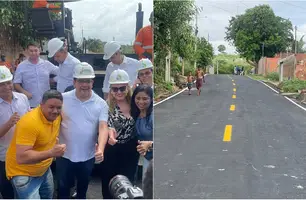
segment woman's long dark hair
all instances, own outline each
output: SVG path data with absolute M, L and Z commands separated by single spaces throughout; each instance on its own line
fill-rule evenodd
M 137 86 L 134 91 L 132 96 L 131 103 L 131 115 L 135 121 L 136 121 L 140 113 L 140 111 L 138 107 L 135 102 L 135 98 L 136 96 L 139 92 L 143 92 L 147 94 L 150 98 L 151 100 L 149 107 L 148 106 L 146 115 L 147 114 L 146 118 L 148 122 L 149 120 L 149 118 L 153 110 L 153 88 L 152 90 L 151 86 L 144 84 Z

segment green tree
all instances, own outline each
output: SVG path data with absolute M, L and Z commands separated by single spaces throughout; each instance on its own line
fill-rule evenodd
M 103 47 L 104 47 L 103 43 L 100 39 L 92 38 L 88 38 L 86 41 L 86 45 L 88 50 L 96 53 L 102 53 L 103 51 Z
M 211 44 L 203 37 L 197 39 L 197 62 L 198 66 L 205 67 L 212 63 L 213 55 L 213 48 Z
M 258 62 L 262 55 L 262 48 L 264 51 L 264 56 L 269 57 L 273 57 L 277 53 L 284 51 L 290 46 L 293 40 L 292 25 L 290 21 L 286 19 L 276 16 L 271 8 L 267 5 L 262 5 L 246 10 L 245 14 L 232 17 L 227 28 L 226 35 L 225 39 L 230 42 L 234 44 L 238 53 L 243 57 L 251 64 L 255 67 L 256 73 L 258 68 Z
M 226 47 L 223 45 L 219 45 L 218 47 L 218 51 L 221 53 L 225 53 Z
M 27 9 L 32 8 L 33 2 L 34 1 L 0 1 L 0 28 L 6 35 L 6 39 L 10 41 L 12 45 L 16 46 L 21 45 L 19 46 L 25 47 L 28 43 L 29 41 L 33 40 L 33 32 L 31 28 L 31 24 L 27 21 L 25 21 L 25 9 Z
M 195 13 L 195 6 L 193 0 L 177 1 L 172 0 L 168 1 L 164 1 L 154 0 L 154 50 L 156 53 L 156 57 L 153 59 L 158 63 L 166 57 L 168 50 L 173 51 L 178 51 L 179 54 L 185 57 L 186 55 L 186 48 L 190 45 L 189 41 L 192 40 L 191 29 L 189 23 L 192 19 Z M 178 43 L 182 42 L 181 47 Z

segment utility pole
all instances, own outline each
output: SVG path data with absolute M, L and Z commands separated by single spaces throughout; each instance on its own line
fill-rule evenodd
M 196 38 L 195 47 L 195 54 L 197 50 L 197 45 L 198 39 L 197 41 L 198 27 L 198 8 L 196 11 L 196 21 L 195 34 Z M 194 69 L 198 68 L 197 67 L 197 63 L 195 59 L 194 65 Z
M 218 71 L 219 64 L 217 59 L 217 74 L 219 74 L 219 69 Z
M 295 73 L 297 61 L 296 61 L 297 47 L 298 44 L 297 39 L 297 26 L 295 26 L 295 52 L 294 65 L 293 74 L 293 78 L 295 78 Z
M 209 32 L 208 34 L 208 44 L 209 42 Z
M 297 43 L 298 45 L 297 40 L 297 26 L 295 26 L 295 54 L 297 54 Z

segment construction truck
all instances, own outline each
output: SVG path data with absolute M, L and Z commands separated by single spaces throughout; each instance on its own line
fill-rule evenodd
M 54 60 L 47 57 L 48 54 L 47 49 L 47 42 L 52 38 L 57 37 L 66 42 L 68 49 L 69 53 L 80 60 L 82 62 L 86 62 L 92 65 L 95 71 L 96 76 L 94 80 L 94 84 L 93 89 L 97 94 L 103 98 L 103 94 L 102 90 L 105 73 L 107 65 L 110 62 L 103 60 L 103 54 L 94 54 L 86 53 L 86 43 L 82 44 L 82 48 L 78 48 L 78 43 L 74 39 L 72 19 L 72 10 L 64 6 L 64 3 L 73 2 L 77 2 L 81 0 L 62 0 L 60 1 L 52 1 L 52 3 L 57 3 L 55 4 L 60 5 L 59 8 L 32 8 L 30 9 L 27 7 L 26 0 L 24 5 L 25 11 L 25 18 L 26 24 L 30 24 L 34 32 L 34 37 L 37 42 L 39 42 L 42 50 L 41 53 L 41 57 L 48 60 L 56 65 L 58 64 Z M 142 6 L 140 2 L 138 5 L 138 10 L 136 13 L 136 31 L 135 37 L 138 32 L 143 26 L 143 15 Z M 136 54 L 126 54 L 126 56 L 137 59 L 139 58 Z M 54 10 L 60 10 L 60 12 L 57 12 L 57 18 L 54 18 Z

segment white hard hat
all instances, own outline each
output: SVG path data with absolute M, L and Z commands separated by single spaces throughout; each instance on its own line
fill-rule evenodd
M 118 69 L 118 70 L 113 71 L 110 76 L 109 80 L 109 84 L 125 84 L 130 82 L 129 76 L 126 71 Z
M 60 49 L 62 46 L 63 48 L 64 42 L 62 41 L 58 38 L 55 38 L 51 39 L 48 43 L 48 53 L 49 51 L 48 57 L 50 57 L 50 58 L 54 56 Z
M 139 61 L 141 64 L 141 68 L 138 69 L 138 71 L 146 69 L 153 68 L 153 64 L 152 63 L 149 59 L 145 58 L 144 58 Z
M 122 46 L 118 43 L 114 41 L 110 41 L 112 42 L 107 42 L 104 46 L 104 54 L 103 59 L 106 60 L 111 59 L 109 58 L 115 54 L 113 53 L 116 53 L 121 47 Z
M 95 74 L 92 66 L 89 64 L 85 62 L 80 62 L 82 63 L 78 63 L 75 68 L 74 71 L 73 77 L 79 79 L 88 79 L 95 78 Z
M 6 66 L 0 66 L 0 83 L 7 82 L 7 81 L 11 81 L 13 78 L 13 76 L 10 71 Z

